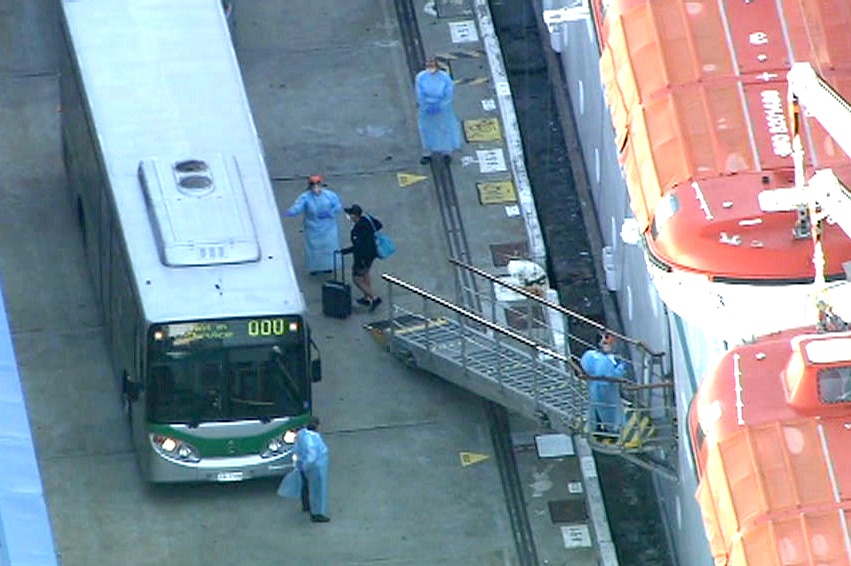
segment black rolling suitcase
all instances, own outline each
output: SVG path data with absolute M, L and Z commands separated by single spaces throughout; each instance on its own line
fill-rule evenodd
M 343 256 L 340 252 L 334 252 L 334 264 L 333 279 L 326 281 L 322 287 L 322 302 L 323 314 L 326 316 L 343 319 L 347 318 L 352 313 L 352 301 L 351 286 L 345 280 L 345 268 Z M 336 258 L 339 253 L 340 259 L 340 267 L 341 275 L 339 280 L 337 277 L 337 267 Z

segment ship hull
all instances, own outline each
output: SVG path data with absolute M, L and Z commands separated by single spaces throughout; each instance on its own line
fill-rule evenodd
M 703 275 L 662 269 L 648 259 L 647 270 L 657 292 L 666 298 L 665 305 L 685 320 L 697 321 L 705 331 L 728 342 L 730 346 L 782 329 L 815 325 L 818 321 L 817 301 L 825 298 L 836 314 L 847 320 L 851 320 L 851 284 L 845 281 L 827 284 L 823 292 L 811 283 L 788 284 L 754 283 L 730 283 L 713 281 Z
M 686 412 L 704 369 L 724 352 L 725 341 L 706 335 L 666 309 L 654 285 L 644 250 L 641 246 L 625 245 L 621 239 L 620 231 L 625 219 L 631 215 L 627 188 L 619 165 L 612 124 L 605 102 L 599 72 L 599 47 L 591 18 L 583 7 L 576 7 L 572 15 L 553 28 L 551 42 L 558 55 L 588 178 L 588 182 L 604 245 L 609 253 L 604 269 L 608 288 L 616 295 L 625 334 L 647 344 L 652 350 L 666 352 L 664 368 L 675 376 L 680 441 L 688 438 Z M 713 563 L 704 532 L 700 511 L 694 496 L 697 485 L 696 473 L 688 445 L 680 445 L 677 454 L 680 477 L 677 483 L 659 474 L 654 480 L 672 554 L 677 564 L 699 566 Z M 543 3 L 544 10 L 578 3 L 556 1 Z

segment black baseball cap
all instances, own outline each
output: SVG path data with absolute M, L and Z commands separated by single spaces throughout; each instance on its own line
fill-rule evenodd
M 344 208 L 344 213 L 349 214 L 362 215 L 362 208 L 357 204 L 352 204 L 351 206 Z

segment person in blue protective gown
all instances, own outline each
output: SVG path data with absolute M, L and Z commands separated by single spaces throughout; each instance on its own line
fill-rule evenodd
M 337 216 L 342 210 L 342 203 L 337 194 L 326 186 L 321 175 L 314 175 L 309 178 L 308 188 L 297 197 L 292 206 L 284 212 L 284 216 L 290 217 L 303 215 L 303 228 L 305 259 L 308 271 L 313 275 L 320 273 L 330 273 L 334 266 L 334 252 L 339 250 L 339 236 Z
M 453 107 L 454 91 L 454 83 L 449 74 L 439 68 L 436 58 L 430 57 L 426 63 L 425 69 L 416 75 L 415 87 L 418 109 L 418 123 L 420 136 L 424 151 L 420 164 L 427 164 L 435 154 L 443 156 L 448 161 L 451 157 L 451 153 L 461 147 L 461 133 L 460 124 Z
M 298 431 L 293 450 L 295 457 L 296 468 L 301 475 L 302 483 L 301 497 L 303 510 L 310 513 L 311 522 L 322 523 L 330 521 L 327 511 L 327 488 L 329 459 L 328 454 L 328 448 L 317 429 L 320 420 L 316 417 L 312 417 L 307 425 Z
M 589 421 L 592 433 L 610 433 L 615 435 L 619 434 L 623 425 L 624 415 L 620 392 L 620 384 L 616 382 L 596 380 L 590 379 L 589 384 L 589 401 L 590 417 Z M 604 334 L 600 341 L 599 349 L 588 350 L 582 356 L 580 360 L 581 367 L 589 377 L 627 378 L 627 363 L 612 353 L 614 338 L 608 334 Z

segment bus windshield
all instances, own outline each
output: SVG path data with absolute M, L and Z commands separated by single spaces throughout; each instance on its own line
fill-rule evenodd
M 163 424 L 184 423 L 195 425 L 199 423 L 272 418 L 297 415 L 309 410 L 309 385 L 305 336 L 300 323 L 263 326 L 254 319 L 223 322 L 160 326 L 152 332 L 147 385 L 147 399 L 150 421 Z

